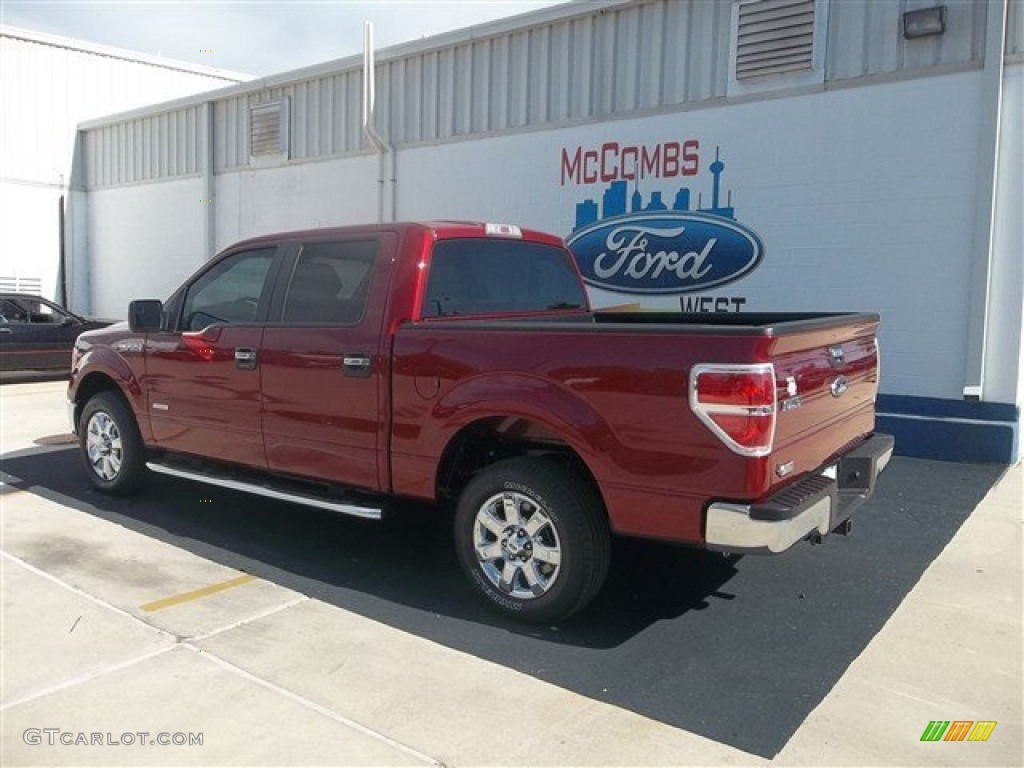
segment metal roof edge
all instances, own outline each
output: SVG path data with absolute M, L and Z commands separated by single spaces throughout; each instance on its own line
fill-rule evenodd
M 463 43 L 495 37 L 570 18 L 602 14 L 611 9 L 631 7 L 648 3 L 655 0 L 571 0 L 563 3 L 427 37 L 382 48 L 377 54 L 378 61 L 400 58 L 417 53 L 422 53 Z
M 567 19 L 601 14 L 611 10 L 649 3 L 656 0 L 572 0 L 561 4 L 408 42 L 401 43 L 378 50 L 376 56 L 377 64 L 419 53 L 425 53 L 451 47 L 461 43 L 486 39 Z M 309 66 L 262 77 L 202 93 L 85 121 L 78 125 L 78 130 L 89 130 L 138 118 L 287 85 L 323 76 L 358 70 L 362 67 L 362 52 Z
M 153 66 L 241 83 L 253 79 L 252 75 L 235 72 L 179 60 L 166 58 L 133 50 L 98 44 L 73 38 L 6 25 L 0 25 L 0 37 L 7 37 L 33 43 L 46 45 Z

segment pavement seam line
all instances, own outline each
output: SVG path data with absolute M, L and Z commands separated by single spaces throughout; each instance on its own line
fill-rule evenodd
M 0 550 L 0 556 L 53 583 L 84 598 L 161 634 L 177 643 L 181 641 L 179 637 L 168 631 L 147 622 L 127 611 L 66 582 L 59 578 L 5 551 Z
M 17 706 L 28 703 L 72 687 L 95 680 L 101 677 L 118 672 L 173 650 L 179 646 L 178 642 L 148 652 L 142 655 L 68 679 L 0 705 L 0 712 L 4 712 Z
M 197 648 L 187 640 L 183 645 L 201 656 L 243 678 L 289 699 L 326 717 L 372 738 L 427 764 L 443 768 L 445 763 L 399 741 L 364 725 L 299 694 L 253 674 L 242 668 L 216 655 Z
M 234 627 L 226 627 L 211 634 L 189 639 L 180 638 L 167 631 L 154 626 L 126 611 L 84 591 L 48 573 L 5 551 L 0 551 L 0 556 L 74 593 L 156 631 L 174 641 L 171 645 L 150 652 L 142 656 L 71 679 L 0 706 L 0 712 L 13 707 L 120 670 L 182 646 L 206 658 L 239 676 L 286 697 L 333 720 L 384 743 L 424 763 L 442 768 L 446 766 L 443 762 L 363 725 L 298 694 L 253 674 L 193 645 L 193 641 L 203 639 Z M 281 606 L 265 615 L 281 610 L 309 599 L 306 595 L 292 603 Z M 237 626 L 264 616 L 260 616 L 238 622 Z
M 193 643 L 209 639 L 224 633 L 263 619 L 312 599 L 309 596 L 300 594 L 295 598 L 285 603 L 271 607 L 257 614 L 246 617 L 230 624 L 202 634 L 196 635 L 186 638 L 187 642 Z

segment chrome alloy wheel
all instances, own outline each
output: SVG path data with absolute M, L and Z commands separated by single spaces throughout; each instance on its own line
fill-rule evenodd
M 545 510 L 529 497 L 516 492 L 506 492 L 489 497 L 476 513 L 473 530 L 474 547 L 479 565 L 490 582 L 504 593 L 518 599 L 527 600 L 543 596 L 554 584 L 559 574 L 561 563 L 561 548 L 557 530 Z
M 109 415 L 102 411 L 98 411 L 90 417 L 87 427 L 86 447 L 89 461 L 92 469 L 101 479 L 108 482 L 114 480 L 120 471 L 123 458 L 123 447 L 121 435 L 117 425 Z

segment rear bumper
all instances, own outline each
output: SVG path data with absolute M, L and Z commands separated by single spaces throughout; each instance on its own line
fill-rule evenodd
M 853 511 L 872 496 L 878 476 L 892 457 L 894 441 L 890 435 L 876 434 L 839 458 L 834 479 L 821 474 L 812 475 L 761 502 L 750 504 L 712 502 L 707 509 L 705 539 L 707 548 L 726 552 L 773 554 L 784 551 L 800 540 L 815 534 L 824 536 L 848 520 Z

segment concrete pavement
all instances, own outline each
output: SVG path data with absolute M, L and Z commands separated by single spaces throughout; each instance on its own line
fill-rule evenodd
M 0 686 L 0 765 L 762 765 L 1021 765 L 1022 474 L 1019 466 L 1009 470 L 964 524 L 884 626 L 772 761 L 586 696 L 359 615 L 265 579 L 249 579 L 233 568 L 61 503 L 11 477 L 1 489 L 2 679 Z M 65 432 L 62 383 L 0 387 L 0 454 L 56 443 Z M 920 742 L 929 720 L 997 720 L 996 728 L 986 743 Z M 201 744 L 148 744 L 166 736 L 173 741 L 201 734 Z

